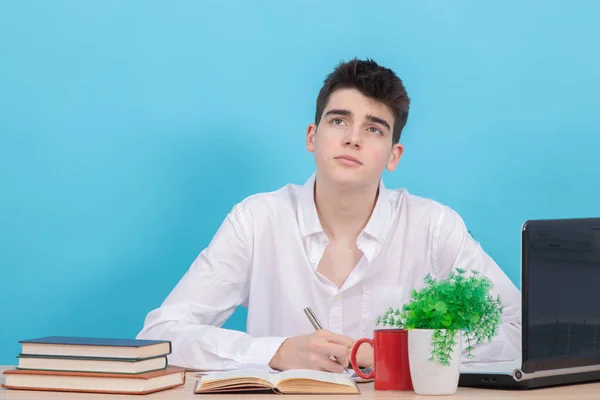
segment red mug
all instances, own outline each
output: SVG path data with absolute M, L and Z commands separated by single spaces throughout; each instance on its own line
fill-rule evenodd
M 374 336 L 373 340 L 366 338 L 359 339 L 354 345 L 352 349 L 350 358 L 353 369 L 362 379 L 374 379 L 374 386 L 375 390 L 413 390 L 412 382 L 410 373 L 408 351 L 408 331 L 401 329 L 379 329 L 374 331 Z M 368 343 L 373 347 L 374 355 L 374 368 L 372 372 L 367 375 L 361 372 L 356 363 L 356 355 L 358 348 L 363 343 Z

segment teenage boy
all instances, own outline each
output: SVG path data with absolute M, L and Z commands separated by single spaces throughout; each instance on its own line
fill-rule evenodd
M 463 361 L 484 362 L 520 359 L 520 296 L 517 288 L 471 236 L 461 218 L 454 210 L 435 201 L 410 194 L 406 189 L 387 189 L 382 182 L 382 171 L 396 169 L 405 148 L 399 140 L 408 115 L 410 101 L 402 82 L 393 71 L 370 60 L 354 60 L 339 64 L 327 77 L 318 95 L 314 123 L 309 124 L 306 133 L 306 149 L 314 154 L 316 170 L 304 185 L 289 184 L 275 191 L 250 196 L 234 206 L 207 247 L 203 250 L 161 306 L 148 314 L 138 338 L 172 340 L 173 352 L 168 358 L 171 364 L 197 369 L 231 369 L 247 363 L 268 365 L 279 370 L 302 368 L 342 372 L 354 341 L 362 337 L 372 337 L 376 318 L 390 306 L 399 307 L 408 299 L 412 288 L 420 288 L 427 273 L 436 278 L 444 278 L 455 268 L 479 271 L 494 282 L 494 294 L 499 294 L 504 306 L 503 320 L 497 337 L 489 343 L 480 344 L 472 353 L 476 358 Z M 248 307 L 247 332 L 221 329 L 222 325 L 239 305 Z M 373 365 L 373 350 L 366 344 L 358 351 L 358 363 L 362 368 Z M 316 332 L 302 310 L 310 306 L 324 327 Z

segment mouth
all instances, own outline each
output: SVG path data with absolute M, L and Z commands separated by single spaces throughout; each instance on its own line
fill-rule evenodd
M 362 165 L 362 162 L 361 162 L 355 157 L 348 155 L 342 155 L 334 158 L 339 161 L 346 165 Z

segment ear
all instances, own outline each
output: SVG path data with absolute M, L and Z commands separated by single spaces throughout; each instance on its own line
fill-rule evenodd
M 399 162 L 404 150 L 404 146 L 399 143 L 392 145 L 392 149 L 390 154 L 389 159 L 386 165 L 387 170 L 391 172 L 395 170 Z
M 307 129 L 306 138 L 306 149 L 310 152 L 314 152 L 315 148 L 315 137 L 317 130 L 317 125 L 313 123 L 310 123 Z

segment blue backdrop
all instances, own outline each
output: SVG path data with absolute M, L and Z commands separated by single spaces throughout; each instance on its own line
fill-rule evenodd
M 233 205 L 252 193 L 274 190 L 289 182 L 303 183 L 314 170 L 312 156 L 304 150 L 305 129 L 313 117 L 317 92 L 326 74 L 342 59 L 367 56 L 395 70 L 403 80 L 413 101 L 409 122 L 403 135 L 406 151 L 397 172 L 383 176 L 388 187 L 406 187 L 413 193 L 433 198 L 456 208 L 479 241 L 515 283 L 519 284 L 519 235 L 522 222 L 528 218 L 599 216 L 600 120 L 598 116 L 600 84 L 600 2 L 591 1 L 338 1 L 258 2 L 236 1 L 37 1 L 9 0 L 0 2 L 0 250 L 0 364 L 14 364 L 20 348 L 17 340 L 48 335 L 135 337 L 147 312 L 159 305 L 209 240 Z M 226 327 L 244 329 L 245 310 L 238 310 Z

